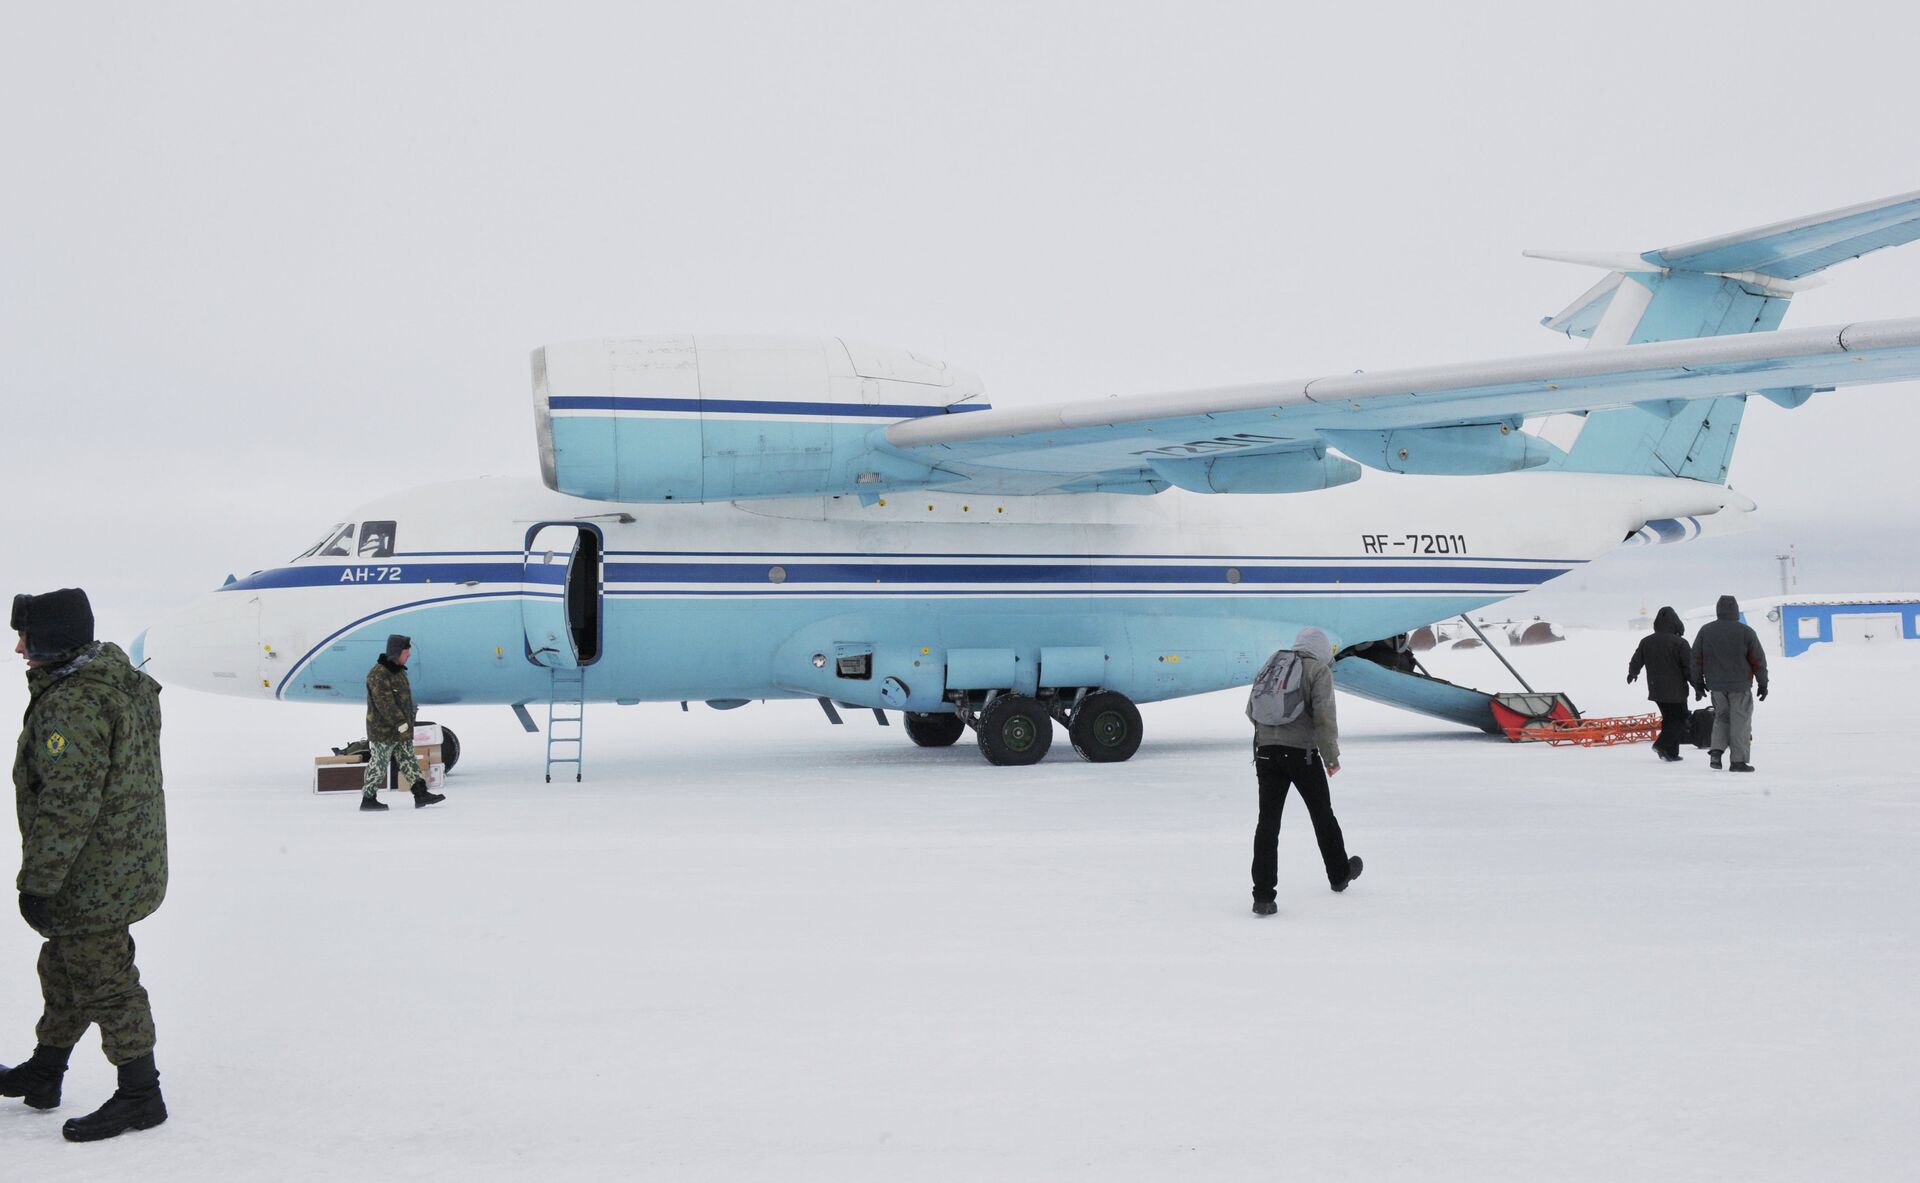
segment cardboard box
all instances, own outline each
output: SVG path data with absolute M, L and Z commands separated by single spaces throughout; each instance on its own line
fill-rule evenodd
M 414 730 L 412 740 L 416 750 L 427 746 L 438 747 L 443 743 L 444 736 L 441 727 L 437 723 L 417 724 Z
M 443 762 L 442 746 L 438 744 L 424 746 L 416 745 L 414 750 L 417 761 L 422 766 L 423 770 L 429 765 Z
M 314 762 L 316 766 L 358 765 L 364 765 L 369 758 L 367 753 L 353 753 L 346 755 L 329 755 L 316 757 Z

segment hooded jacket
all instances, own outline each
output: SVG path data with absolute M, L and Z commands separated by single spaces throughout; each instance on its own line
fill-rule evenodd
M 1331 767 L 1339 765 L 1338 729 L 1334 702 L 1333 651 L 1330 639 L 1318 628 L 1309 627 L 1301 629 L 1291 649 L 1302 656 L 1302 684 L 1307 693 L 1307 707 L 1297 720 L 1285 724 L 1273 725 L 1255 724 L 1254 747 L 1280 745 L 1306 750 L 1318 749 L 1325 764 Z
M 1647 675 L 1648 698 L 1655 703 L 1684 703 L 1695 680 L 1691 649 L 1684 635 L 1684 626 L 1677 612 L 1671 607 L 1662 607 L 1655 618 L 1654 631 L 1641 640 L 1630 661 L 1628 673 L 1629 682 L 1635 680 L 1644 668 Z
M 368 742 L 390 744 L 404 740 L 410 742 L 414 725 L 415 708 L 411 692 L 407 669 L 382 653 L 366 678 L 367 708 L 366 721 Z
M 1693 643 L 1694 683 L 1710 691 L 1747 692 L 1756 681 L 1762 693 L 1768 688 L 1766 657 L 1754 630 L 1739 620 L 1739 608 L 1735 597 L 1726 595 L 1719 598 L 1716 607 L 1717 619 L 1702 626 Z
M 22 893 L 50 898 L 51 924 L 40 932 L 48 937 L 107 932 L 132 924 L 155 911 L 164 898 L 168 876 L 165 813 L 159 746 L 159 684 L 133 667 L 117 644 L 91 645 L 61 667 L 45 666 L 28 670 L 30 699 L 17 749 L 13 773 L 23 857 L 16 887 Z

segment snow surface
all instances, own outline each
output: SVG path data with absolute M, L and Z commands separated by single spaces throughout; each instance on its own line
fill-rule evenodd
M 1907 744 L 1920 647 L 1819 648 L 1776 667 L 1773 698 L 1759 707 L 1753 777 L 1710 773 L 1700 752 L 1669 768 L 1642 747 L 1588 751 L 1509 745 L 1343 697 L 1348 752 L 1334 800 L 1366 875 L 1342 896 L 1326 891 L 1297 801 L 1282 837 L 1281 914 L 1252 918 L 1246 871 L 1255 800 L 1240 693 L 1146 707 L 1147 745 L 1127 765 L 1086 766 L 1063 744 L 1032 770 L 986 767 L 970 744 L 926 752 L 862 714 L 830 729 L 812 704 L 590 709 L 585 783 L 541 784 L 540 745 L 501 708 L 443 710 L 466 748 L 443 808 L 368 816 L 307 791 L 307 756 L 359 733 L 353 710 L 246 703 L 173 690 L 164 697 L 174 881 L 165 907 L 135 931 L 157 1015 L 169 1124 L 97 1146 L 64 1145 L 57 1124 L 106 1097 L 112 1074 L 88 1035 L 53 1115 L 0 1102 L 0 1178 L 28 1180 L 599 1179 L 1882 1179 L 1905 1177 L 1920 1143 L 1915 981 L 1920 820 Z M 1567 644 L 1511 652 L 1536 686 L 1567 690 L 1589 714 L 1643 709 L 1623 675 L 1633 635 L 1577 632 Z M 0 923 L 0 1057 L 25 1056 L 38 1003 L 32 934 Z M 1498 689 L 1510 685 L 1485 652 L 1429 654 L 1436 673 Z M 23 686 L 10 678 L 0 708 L 23 706 Z

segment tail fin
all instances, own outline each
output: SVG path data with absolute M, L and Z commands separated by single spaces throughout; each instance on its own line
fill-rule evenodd
M 1606 267 L 1610 274 L 1557 316 L 1542 319 L 1544 326 L 1603 346 L 1775 330 L 1793 294 L 1820 281 L 1807 278 L 1838 262 L 1920 238 L 1920 191 L 1732 234 L 1630 256 L 1526 252 L 1529 256 Z M 1747 397 L 1738 396 L 1680 404 L 1658 404 L 1596 412 L 1584 417 L 1574 434 L 1555 424 L 1541 432 L 1568 451 L 1561 467 L 1573 471 L 1669 476 L 1724 483 Z M 1781 405 L 1798 406 L 1809 392 L 1763 391 Z

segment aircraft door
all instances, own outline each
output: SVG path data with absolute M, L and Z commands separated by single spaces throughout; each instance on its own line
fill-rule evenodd
M 557 669 L 584 667 L 599 660 L 603 636 L 604 578 L 604 550 L 602 534 L 596 526 L 570 522 L 537 524 L 528 531 L 523 561 L 521 610 L 527 657 L 534 664 Z

